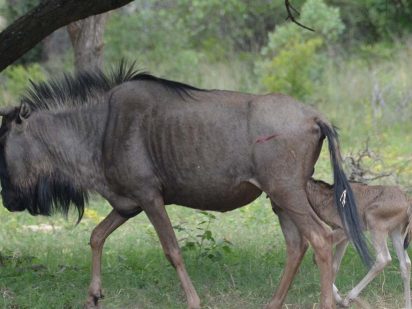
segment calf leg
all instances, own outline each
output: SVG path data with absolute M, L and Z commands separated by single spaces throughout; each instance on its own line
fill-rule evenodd
M 308 247 L 308 242 L 302 238 L 298 229 L 292 220 L 280 209 L 273 205 L 274 212 L 278 215 L 283 234 L 286 242 L 287 256 L 286 263 L 281 280 L 275 293 L 271 301 L 266 308 L 281 308 L 282 305 L 286 297 L 288 290 Z
M 90 241 L 90 245 L 92 250 L 92 279 L 89 288 L 88 297 L 86 303 L 86 308 L 98 308 L 98 300 L 103 297 L 101 290 L 101 263 L 102 251 L 104 243 L 106 239 L 114 230 L 128 220 L 121 216 L 113 209 L 108 216 L 101 222 L 96 226 L 91 235 Z
M 144 210 L 155 229 L 158 235 L 166 257 L 177 271 L 182 287 L 186 295 L 188 306 L 191 309 L 200 308 L 200 300 L 194 287 L 186 271 L 175 234 L 168 216 L 165 209 L 162 198 L 158 197 L 151 202 L 144 206 Z
M 350 302 L 357 297 L 366 286 L 382 271 L 391 260 L 391 257 L 387 245 L 387 237 L 386 233 L 380 233 L 379 231 L 375 231 L 371 230 L 372 239 L 377 255 L 375 263 L 363 279 L 350 291 L 348 295 L 344 300 L 342 304 L 345 306 L 349 306 Z
M 410 288 L 410 279 L 411 263 L 407 252 L 403 246 L 403 238 L 399 230 L 394 231 L 391 236 L 392 237 L 392 241 L 396 251 L 399 260 L 400 266 L 401 275 L 403 280 L 404 285 L 405 309 L 411 309 Z
M 291 191 L 286 189 L 269 195 L 276 204 L 280 206 L 298 229 L 300 233 L 313 247 L 317 264 L 320 270 L 321 295 L 320 308 L 334 308 L 332 288 L 333 283 L 332 262 L 332 233 L 329 227 L 321 221 L 312 209 L 307 199 L 306 193 L 304 189 L 298 189 Z
M 345 234 L 343 230 L 339 229 L 333 231 L 333 243 L 336 244 L 336 248 L 333 257 L 332 267 L 333 271 L 333 294 L 336 302 L 340 304 L 341 304 L 343 300 L 339 293 L 339 292 L 335 284 L 337 274 L 339 270 L 341 262 L 345 252 L 348 245 L 348 241 Z

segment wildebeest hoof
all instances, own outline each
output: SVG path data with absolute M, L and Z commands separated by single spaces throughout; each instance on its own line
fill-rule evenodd
M 264 307 L 264 309 L 275 309 L 283 307 L 281 306 L 283 305 L 276 302 L 271 302 L 267 304 Z
M 99 300 L 104 298 L 104 295 L 100 292 L 96 293 L 92 294 L 94 295 L 89 295 L 89 296 L 85 305 L 85 309 L 96 309 L 100 308 L 99 301 Z
M 84 306 L 84 309 L 100 309 L 100 304 L 98 303 L 99 302 L 94 300 L 96 299 L 88 299 L 88 300 Z
M 202 308 L 200 306 L 200 300 L 198 296 L 197 295 L 192 299 L 188 300 L 188 309 L 198 309 Z

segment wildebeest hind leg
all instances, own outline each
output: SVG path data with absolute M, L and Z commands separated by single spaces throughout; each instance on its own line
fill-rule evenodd
M 298 229 L 293 222 L 284 211 L 278 208 L 272 203 L 273 211 L 278 215 L 283 234 L 285 238 L 287 254 L 286 264 L 282 276 L 281 280 L 275 293 L 271 301 L 266 308 L 281 308 L 293 279 L 308 247 L 308 243 L 301 235 Z
M 285 188 L 282 190 L 277 190 L 268 196 L 284 211 L 298 229 L 300 233 L 313 247 L 317 264 L 320 270 L 321 296 L 320 307 L 324 309 L 334 308 L 334 303 L 332 289 L 333 280 L 332 263 L 332 231 L 326 224 L 321 221 L 312 209 L 307 198 L 304 188 L 297 188 L 293 190 Z
M 196 291 L 187 273 L 181 254 L 175 234 L 165 208 L 162 197 L 158 196 L 148 203 L 142 204 L 142 207 L 153 225 L 158 235 L 166 257 L 177 271 L 182 287 L 186 295 L 188 306 L 189 309 L 196 309 L 200 308 L 200 300 Z
M 348 245 L 348 240 L 345 233 L 342 229 L 337 229 L 333 231 L 333 243 L 336 244 L 336 248 L 335 252 L 333 256 L 333 262 L 332 266 L 333 272 L 333 292 L 335 300 L 338 304 L 342 304 L 343 299 L 339 293 L 339 291 L 335 284 L 337 274 L 339 270 L 341 262 L 346 251 L 346 249 Z
M 91 235 L 90 241 L 90 245 L 92 250 L 92 279 L 89 288 L 88 296 L 85 307 L 88 309 L 97 308 L 99 307 L 98 300 L 103 297 L 101 290 L 101 261 L 103 246 L 106 239 L 114 230 L 127 221 L 127 218 L 122 217 L 113 209 L 108 216 L 101 222 L 96 226 Z

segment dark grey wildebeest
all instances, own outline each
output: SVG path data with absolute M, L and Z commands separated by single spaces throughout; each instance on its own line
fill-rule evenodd
M 309 243 L 313 246 L 320 271 L 322 308 L 334 307 L 332 292 L 332 243 L 331 230 L 318 217 L 309 204 L 305 190 L 307 181 L 311 176 L 325 136 L 329 143 L 336 188 L 336 201 L 347 232 L 364 258 L 368 256 L 350 187 L 342 170 L 336 133 L 327 120 L 315 110 L 284 95 L 276 94 L 261 96 L 228 91 L 204 90 L 180 83 L 158 78 L 144 73 L 137 73 L 123 64 L 110 77 L 100 72 L 85 72 L 56 81 L 33 85 L 19 106 L 2 110 L 0 173 L 4 206 L 12 211 L 28 210 L 32 214 L 48 215 L 55 210 L 67 212 L 70 204 L 76 205 L 81 217 L 88 191 L 97 192 L 110 202 L 114 210 L 92 231 L 90 243 L 92 250 L 92 277 L 87 302 L 87 308 L 97 307 L 101 292 L 101 259 L 103 244 L 108 235 L 130 218 L 144 211 L 154 226 L 167 258 L 176 269 L 190 308 L 200 308 L 200 299 L 186 271 L 172 226 L 165 209 L 165 204 L 176 204 L 204 210 L 228 211 L 250 203 L 263 192 L 270 198 L 279 217 L 288 247 L 288 258 L 281 283 L 268 307 L 280 308 L 290 284 Z

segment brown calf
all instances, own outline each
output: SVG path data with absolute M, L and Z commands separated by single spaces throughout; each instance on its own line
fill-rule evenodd
M 360 293 L 384 268 L 392 260 L 387 245 L 387 236 L 391 238 L 399 260 L 401 273 L 404 284 L 405 307 L 411 309 L 410 292 L 410 275 L 411 263 L 406 250 L 410 239 L 412 210 L 410 200 L 400 188 L 392 186 L 370 186 L 358 183 L 350 183 L 356 198 L 359 215 L 362 221 L 364 228 L 370 232 L 372 243 L 376 251 L 376 260 L 373 266 L 367 274 L 349 293 L 343 300 L 334 284 L 333 289 L 336 302 L 344 306 L 349 306 L 350 302 L 357 297 Z M 342 228 L 342 224 L 335 207 L 330 207 L 334 204 L 333 186 L 318 180 L 310 179 L 307 185 L 307 192 L 310 203 L 319 217 L 334 229 L 333 242 L 337 247 L 333 259 L 333 268 L 335 279 L 349 240 Z

